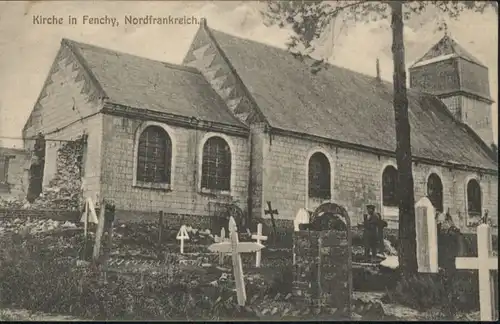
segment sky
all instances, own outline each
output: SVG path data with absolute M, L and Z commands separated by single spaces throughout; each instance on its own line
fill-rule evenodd
M 284 48 L 291 31 L 273 26 L 269 27 L 264 24 L 260 11 L 265 6 L 262 2 L 240 1 L 72 1 L 0 1 L 0 145 L 22 147 L 22 142 L 1 137 L 21 137 L 21 131 L 34 105 L 63 38 L 67 38 L 153 59 L 180 64 L 197 30 L 198 25 L 142 25 L 136 26 L 124 25 L 124 15 L 144 16 L 148 15 L 161 16 L 206 18 L 209 27 L 231 34 Z M 484 13 L 464 12 L 458 20 L 450 20 L 431 8 L 422 14 L 412 18 L 406 24 L 404 36 L 405 40 L 407 68 L 414 61 L 424 55 L 427 50 L 443 36 L 443 32 L 437 30 L 438 23 L 445 18 L 451 36 L 489 68 L 491 96 L 495 102 L 492 108 L 492 116 L 494 131 L 497 139 L 498 61 L 498 16 L 492 9 Z M 389 20 L 345 25 L 337 23 L 334 30 L 335 40 L 333 50 L 328 58 L 331 63 L 370 75 L 376 74 L 375 61 L 379 58 L 382 78 L 392 81 L 391 35 Z M 80 23 L 76 25 L 33 25 L 33 15 L 66 17 L 70 15 L 78 18 Z M 85 25 L 80 22 L 84 15 L 95 17 L 105 16 L 116 17 L 121 24 L 116 27 L 101 25 Z M 319 53 L 331 53 L 322 47 Z

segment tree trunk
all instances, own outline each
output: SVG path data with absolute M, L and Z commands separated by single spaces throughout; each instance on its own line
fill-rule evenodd
M 408 114 L 408 103 L 406 85 L 406 77 L 403 32 L 404 26 L 402 8 L 403 4 L 402 1 L 395 1 L 390 3 L 392 10 L 392 20 L 391 24 L 393 39 L 392 49 L 394 69 L 393 78 L 394 95 L 393 102 L 395 114 L 396 150 L 396 155 L 398 174 L 399 226 L 399 262 L 400 268 L 405 275 L 409 275 L 417 272 L 416 243 L 414 186 L 412 172 L 412 162 L 409 119 Z

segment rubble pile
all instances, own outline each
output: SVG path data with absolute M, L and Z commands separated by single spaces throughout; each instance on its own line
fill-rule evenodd
M 78 141 L 68 142 L 62 145 L 58 151 L 57 164 L 57 170 L 54 178 L 50 181 L 49 186 L 45 188 L 40 196 L 30 207 L 37 208 L 56 209 L 75 210 L 80 209 L 83 203 L 82 196 L 81 167 L 81 156 L 83 152 L 83 140 L 76 140 Z
M 0 200 L 0 207 L 12 209 L 53 209 L 76 210 L 80 209 L 83 204 L 82 188 L 81 173 L 84 138 L 75 141 L 64 143 L 58 151 L 57 162 L 57 171 L 47 187 L 45 187 L 39 197 L 31 204 L 26 200 Z
M 24 219 L 17 218 L 12 220 L 0 220 L 0 236 L 7 234 L 13 233 L 18 234 L 31 234 L 35 234 L 49 232 L 60 228 L 65 229 L 75 228 L 78 226 L 70 221 L 62 222 L 54 220 L 48 219 L 33 219 L 28 218 Z

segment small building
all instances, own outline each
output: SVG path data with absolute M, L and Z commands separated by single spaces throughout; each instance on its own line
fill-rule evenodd
M 31 156 L 29 152 L 21 149 L 2 147 L 0 147 L 0 199 L 15 199 L 22 200 L 26 197 L 29 183 L 29 172 Z

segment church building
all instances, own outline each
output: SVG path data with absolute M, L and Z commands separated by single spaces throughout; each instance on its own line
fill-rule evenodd
M 39 97 L 23 131 L 23 137 L 28 139 L 41 132 L 49 140 L 72 140 L 86 134 L 83 180 L 84 195 L 95 200 L 108 199 L 116 204 L 117 218 L 129 221 L 156 220 L 157 211 L 165 211 L 167 219 L 176 215 L 206 219 L 214 215 L 215 205 L 236 204 L 249 216 L 268 218 L 264 212 L 269 201 L 278 212 L 279 225 L 293 219 L 299 208 L 313 210 L 323 202 L 334 202 L 347 208 L 354 225 L 360 222 L 367 204 L 373 204 L 391 226 L 397 226 L 398 211 L 396 193 L 398 189 L 395 153 L 396 148 L 392 85 L 380 79 L 328 64 L 317 73 L 312 73 L 309 64 L 294 57 L 285 50 L 237 37 L 212 29 L 203 21 L 181 65 L 170 64 L 64 39 Z M 438 210 L 449 211 L 457 224 L 464 228 L 473 224 L 487 211 L 493 222 L 497 223 L 498 179 L 496 155 L 491 148 L 493 137 L 488 69 L 449 37 L 445 37 L 410 68 L 411 87 L 408 91 L 415 199 L 428 196 Z M 44 184 L 56 173 L 57 141 L 46 146 Z

